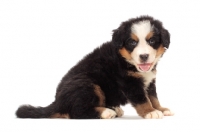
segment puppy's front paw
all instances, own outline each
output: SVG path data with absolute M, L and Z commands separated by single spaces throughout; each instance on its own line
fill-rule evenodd
M 173 116 L 175 114 L 173 112 L 169 110 L 164 110 L 166 111 L 163 111 L 164 116 Z
M 161 112 L 165 115 L 163 116 L 173 116 L 174 114 L 170 109 L 162 107 L 160 107 L 156 110 L 163 111 Z
M 159 119 L 163 118 L 163 113 L 161 111 L 155 110 L 153 111 L 148 113 L 143 117 L 146 119 Z
M 119 107 L 115 107 L 114 109 L 117 114 L 117 117 L 120 117 L 124 115 L 124 111 Z

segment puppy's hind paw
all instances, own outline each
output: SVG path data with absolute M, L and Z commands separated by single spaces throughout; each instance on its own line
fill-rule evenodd
M 114 110 L 106 108 L 102 113 L 101 116 L 102 119 L 110 119 L 115 118 L 117 114 L 116 113 Z

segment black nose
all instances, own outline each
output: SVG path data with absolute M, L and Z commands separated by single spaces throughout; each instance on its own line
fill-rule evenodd
M 143 54 L 139 55 L 141 62 L 146 62 L 148 60 L 149 54 Z

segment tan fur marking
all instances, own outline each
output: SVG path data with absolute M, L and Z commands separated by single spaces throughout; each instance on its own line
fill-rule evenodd
M 52 117 L 49 118 L 65 118 L 69 119 L 70 118 L 68 114 L 64 114 L 56 113 L 50 116 Z
M 162 56 L 162 55 L 165 51 L 166 50 L 161 44 L 157 51 L 156 57 L 158 57 Z
M 149 32 L 146 37 L 146 40 L 148 40 L 152 37 L 154 33 L 153 32 Z
M 160 104 L 157 98 L 152 96 L 149 96 L 149 98 L 152 104 L 153 108 L 154 108 L 163 112 L 170 109 L 166 108 L 163 108 Z
M 95 110 L 100 113 L 101 116 L 101 113 L 107 108 L 103 107 L 95 107 Z
M 140 73 L 131 71 L 128 71 L 128 76 L 132 76 L 138 78 L 142 78 L 142 75 Z
M 149 113 L 150 112 L 154 111 L 155 110 L 152 106 L 151 102 L 149 101 L 148 101 L 145 103 L 136 105 L 135 108 L 137 112 L 140 116 L 145 117 L 145 115 Z
M 149 98 L 151 102 L 153 107 L 156 109 L 160 107 L 161 107 L 159 102 L 158 99 L 152 96 L 149 96 Z
M 122 49 L 119 49 L 119 52 L 123 58 L 124 57 L 126 60 L 131 60 L 132 58 L 130 53 L 123 47 Z
M 138 43 L 139 39 L 135 34 L 131 34 L 131 38 L 136 41 L 137 41 Z
M 94 86 L 94 91 L 99 98 L 99 106 L 105 106 L 105 96 L 103 92 L 100 87 L 101 86 L 95 85 Z

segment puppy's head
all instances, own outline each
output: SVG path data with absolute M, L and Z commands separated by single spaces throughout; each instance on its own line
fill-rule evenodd
M 169 47 L 170 41 L 170 36 L 168 31 L 163 27 L 161 22 L 157 20 L 155 20 L 151 17 L 147 16 L 143 16 L 135 19 L 131 19 L 127 21 L 122 23 L 118 29 L 114 30 L 112 41 L 113 44 L 118 47 L 120 55 L 125 58 L 127 62 L 128 62 L 136 67 L 139 72 L 148 72 L 152 70 L 158 61 L 160 57 L 164 54 L 165 50 Z

